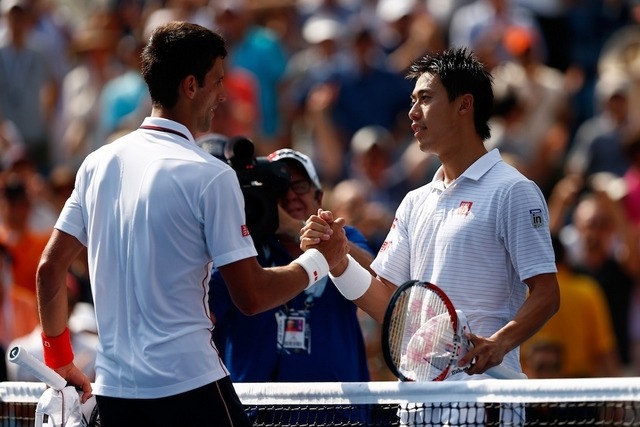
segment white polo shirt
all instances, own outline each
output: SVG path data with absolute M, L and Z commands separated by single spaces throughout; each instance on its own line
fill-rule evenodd
M 56 228 L 74 236 L 87 246 L 91 283 L 100 343 L 96 365 L 95 395 L 130 398 L 157 398 L 188 391 L 217 380 L 228 374 L 211 340 L 212 323 L 208 306 L 208 284 L 212 263 L 219 266 L 257 255 L 252 240 L 246 231 L 243 198 L 235 172 L 227 165 L 198 147 L 186 127 L 173 121 L 157 118 L 146 118 L 141 128 L 95 151 L 86 158 L 78 172 L 75 187 L 56 224 Z
M 371 267 L 382 277 L 398 285 L 410 280 L 421 280 L 436 284 L 448 294 L 457 309 L 461 309 L 469 320 L 472 332 L 482 336 L 490 336 L 513 318 L 525 299 L 528 290 L 523 281 L 536 275 L 557 271 L 548 226 L 548 211 L 544 197 L 538 187 L 511 166 L 502 161 L 497 148 L 479 159 L 448 187 L 444 187 L 442 168 L 437 171 L 432 182 L 408 193 L 396 212 L 396 216 L 385 242 Z M 504 363 L 513 369 L 520 369 L 519 350 L 514 350 L 505 357 Z

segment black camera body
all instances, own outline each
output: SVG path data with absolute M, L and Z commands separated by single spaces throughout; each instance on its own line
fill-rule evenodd
M 280 162 L 271 162 L 265 157 L 254 157 L 254 146 L 251 140 L 241 136 L 230 138 L 225 148 L 224 153 L 229 164 L 236 172 L 244 198 L 247 225 L 254 241 L 259 241 L 274 233 L 277 229 L 279 224 L 278 205 L 278 199 L 287 193 L 290 182 L 290 175 L 285 165 Z

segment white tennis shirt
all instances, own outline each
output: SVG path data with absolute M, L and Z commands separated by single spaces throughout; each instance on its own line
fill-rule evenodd
M 142 127 L 156 127 L 160 129 L 139 129 L 97 150 L 88 156 L 77 173 L 75 188 L 55 225 L 57 229 L 72 235 L 87 246 L 90 276 L 100 342 L 96 366 L 95 395 L 130 398 L 157 398 L 188 391 L 217 380 L 228 374 L 211 340 L 212 323 L 208 306 L 208 285 L 212 263 L 219 266 L 257 255 L 252 240 L 246 231 L 243 197 L 234 170 L 198 147 L 186 127 L 173 121 L 157 118 L 146 118 Z
M 490 336 L 512 319 L 526 298 L 527 288 L 523 281 L 536 275 L 557 271 L 548 226 L 548 211 L 544 197 L 538 187 L 511 166 L 502 161 L 496 148 L 480 158 L 448 187 L 444 186 L 442 168 L 437 171 L 432 182 L 408 193 L 397 210 L 393 224 L 383 245 L 372 265 L 377 274 L 397 285 L 409 280 L 420 280 L 434 283 L 443 289 L 451 299 L 456 309 L 462 309 L 469 321 L 472 332 L 482 336 Z M 515 349 L 505 357 L 504 364 L 513 369 L 520 369 L 519 350 Z

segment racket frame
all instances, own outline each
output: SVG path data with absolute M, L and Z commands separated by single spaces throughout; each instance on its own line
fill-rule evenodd
M 411 292 L 410 288 L 419 287 L 427 289 L 435 293 L 442 301 L 446 307 L 453 330 L 454 340 L 451 360 L 447 364 L 440 374 L 435 377 L 432 381 L 443 381 L 449 374 L 453 363 L 456 359 L 461 347 L 460 339 L 462 339 L 458 334 L 459 321 L 458 315 L 452 302 L 443 290 L 431 283 L 417 280 L 411 280 L 404 283 L 395 290 L 386 309 L 382 327 L 382 346 L 383 356 L 387 365 L 394 375 L 402 381 L 416 381 L 416 379 L 407 377 L 397 365 L 395 361 L 399 361 L 400 357 L 397 353 L 402 349 L 392 349 L 390 345 L 391 331 L 399 328 L 404 329 L 404 325 L 406 321 L 406 306 L 399 316 L 395 315 L 396 307 L 402 298 L 408 298 Z M 398 322 L 402 323 L 398 326 Z

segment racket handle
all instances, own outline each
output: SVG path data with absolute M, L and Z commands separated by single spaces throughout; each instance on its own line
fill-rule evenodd
M 485 373 L 497 379 L 526 379 L 528 378 L 525 374 L 506 367 L 502 365 L 499 365 L 488 369 Z
M 67 385 L 67 381 L 55 371 L 29 353 L 22 346 L 15 346 L 10 350 L 8 360 L 19 365 L 20 365 L 32 373 L 36 378 L 45 383 L 50 387 L 56 390 L 62 390 Z

